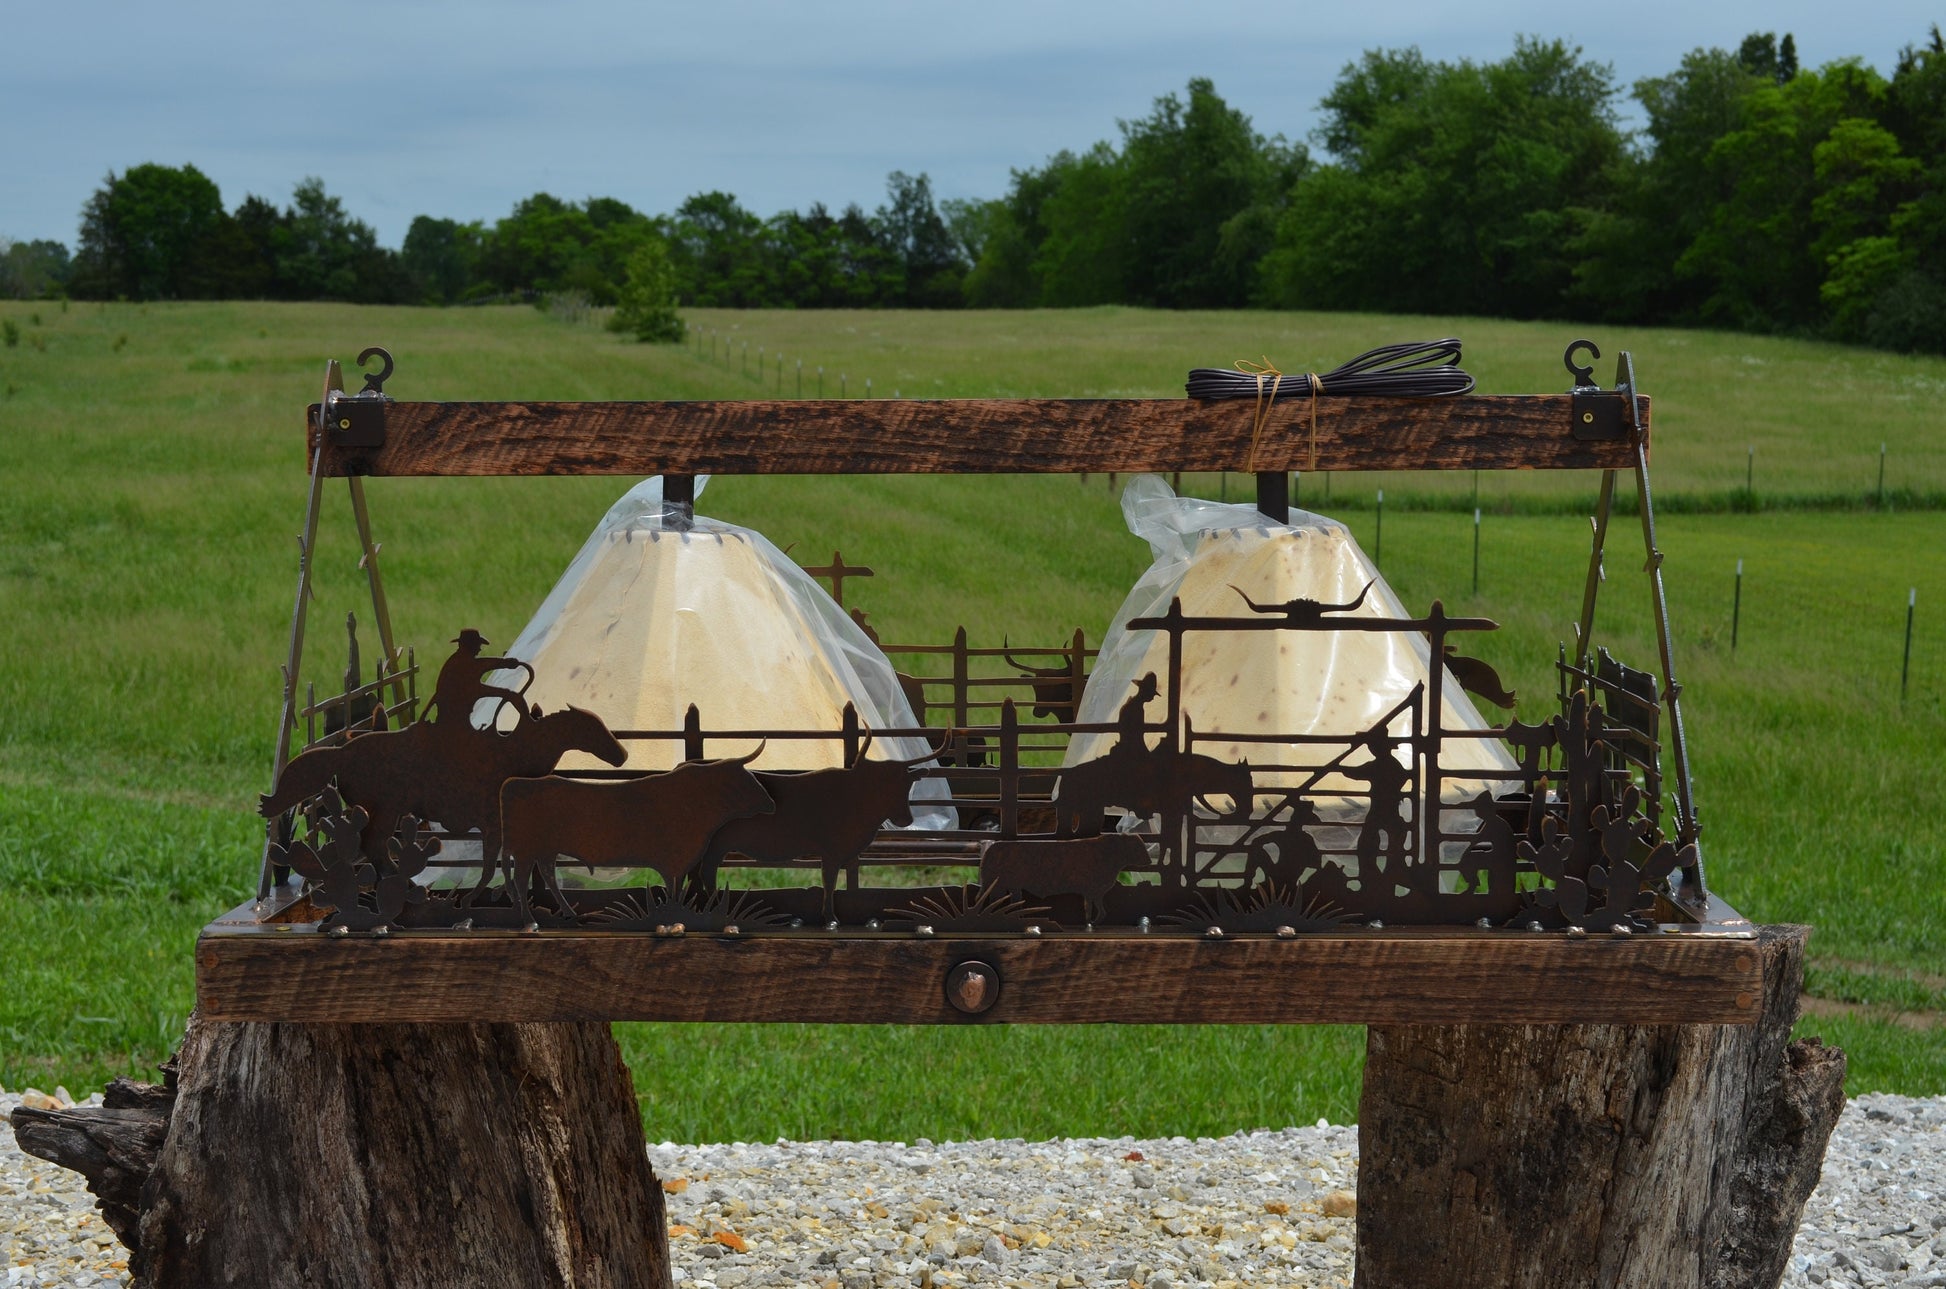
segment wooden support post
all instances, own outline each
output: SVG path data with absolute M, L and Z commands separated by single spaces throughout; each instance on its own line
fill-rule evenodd
M 439 1289 L 459 1285 L 514 1289 L 669 1289 L 670 1277 L 663 1195 L 648 1160 L 629 1073 L 605 1023 L 398 1025 L 223 1023 L 192 1019 L 170 1086 L 114 1085 L 109 1109 L 13 1113 L 21 1148 L 86 1174 L 109 1222 L 130 1250 L 130 1269 L 136 1289 L 185 1289 L 236 1283 L 278 1289 Z
M 1844 1055 L 1811 1039 L 1792 1044 L 1808 927 L 1762 927 L 1750 950 L 1762 961 L 1763 997 L 1755 1026 L 1475 1026 L 1371 1027 L 1361 1107 L 1356 1284 L 1364 1289 L 1437 1284 L 1455 1289 L 1532 1289 L 1563 1285 L 1773 1289 L 1783 1274 L 1804 1204 L 1817 1183 L 1828 1138 L 1843 1107 Z

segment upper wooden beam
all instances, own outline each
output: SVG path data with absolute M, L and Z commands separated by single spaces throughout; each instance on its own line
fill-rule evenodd
M 1596 441 L 1575 438 L 1572 395 L 1318 400 L 1314 457 L 1311 404 L 1289 400 L 1273 407 L 1252 456 L 1254 406 L 1250 401 L 1203 402 L 1183 399 L 839 400 L 535 403 L 393 402 L 383 405 L 383 444 L 364 447 L 341 445 L 325 432 L 324 467 L 331 475 L 438 476 L 720 474 L 1023 473 L 1627 468 L 1634 461 L 1627 437 Z M 314 406 L 306 430 L 315 446 L 318 420 Z M 1649 398 L 1638 400 L 1645 434 L 1649 421 Z

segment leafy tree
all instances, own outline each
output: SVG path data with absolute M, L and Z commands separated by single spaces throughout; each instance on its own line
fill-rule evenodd
M 20 243 L 0 237 L 0 298 L 31 299 L 55 297 L 64 290 L 71 266 L 70 256 L 65 244 L 51 240 L 34 240 Z
M 1041 306 L 1068 307 L 1121 303 L 1127 298 L 1128 269 L 1127 194 L 1120 158 L 1111 145 L 1103 141 L 1082 155 L 1060 153 L 1047 164 L 1050 186 L 1039 213 L 1044 234 L 1030 262 L 1037 297 L 1030 302 Z
M 1562 43 L 1521 38 L 1510 57 L 1497 63 L 1426 63 L 1416 51 L 1373 54 L 1346 69 L 1323 105 L 1326 115 L 1317 137 L 1338 159 L 1297 182 L 1262 267 L 1265 300 L 1286 306 L 1443 312 L 1458 307 L 1491 315 L 1526 317 L 1561 313 L 1574 283 L 1579 239 L 1605 204 L 1626 149 L 1612 106 L 1615 93 L 1610 70 Z
M 1239 307 L 1249 302 L 1256 263 L 1273 239 L 1276 216 L 1303 167 L 1303 153 L 1256 134 L 1247 116 L 1227 105 L 1207 78 L 1191 79 L 1186 104 L 1172 93 L 1158 99 L 1149 118 L 1123 124 L 1122 177 L 1127 240 L 1125 301 L 1176 308 Z
M 415 296 L 429 303 L 448 304 L 458 302 L 477 289 L 491 291 L 491 286 L 479 279 L 480 265 L 484 250 L 485 230 L 479 221 L 465 222 L 419 215 L 411 223 L 401 248 L 401 266 L 413 283 Z
M 1785 33 L 1780 46 L 1774 32 L 1748 34 L 1741 45 L 1737 55 L 1738 64 L 1750 75 L 1780 85 L 1792 79 L 1799 71 L 1797 54 L 1793 34 Z
M 967 303 L 976 307 L 1018 308 L 1041 303 L 1041 287 L 1034 264 L 1049 231 L 1044 216 L 1047 201 L 1059 187 L 1074 157 L 1063 151 L 1040 169 L 1013 170 L 1008 195 L 989 203 L 980 219 L 980 246 L 963 286 Z
M 408 283 L 394 253 L 379 247 L 373 228 L 348 214 L 339 198 L 327 194 L 322 180 L 311 176 L 295 186 L 292 203 L 273 239 L 276 250 L 276 277 L 280 292 L 293 299 L 326 299 L 365 303 L 395 303 L 408 297 Z
M 679 343 L 685 337 L 685 327 L 677 311 L 676 277 L 666 243 L 659 237 L 651 237 L 638 243 L 627 263 L 625 281 L 618 293 L 616 308 L 608 323 L 609 329 L 631 334 L 640 342 Z
M 205 250 L 219 235 L 226 217 L 217 185 L 190 164 L 178 168 L 149 163 L 132 167 L 118 177 L 112 172 L 85 205 L 72 282 L 73 293 L 84 298 L 175 299 L 202 296 Z
M 613 304 L 626 277 L 628 259 L 637 248 L 659 234 L 656 222 L 614 198 L 591 198 L 583 203 L 569 203 L 544 192 L 523 200 L 483 238 L 477 261 L 480 273 L 501 293 L 535 296 L 570 291 L 586 294 L 595 305 Z
M 1836 254 L 1862 235 L 1883 233 L 1899 165 L 1886 172 L 1885 133 L 1870 124 L 1885 100 L 1886 82 L 1878 74 L 1854 60 L 1837 62 L 1778 84 L 1759 84 L 1742 103 L 1740 125 L 1713 143 L 1708 161 L 1722 186 L 1722 197 L 1711 206 L 1705 225 L 1677 262 L 1678 271 L 1697 278 L 1709 287 L 1699 313 L 1706 320 L 1751 330 L 1818 330 L 1828 307 L 1822 289 Z M 1846 257 L 1838 299 L 1858 290 L 1859 277 L 1876 258 L 1868 247 Z M 1821 193 L 1842 183 L 1850 187 L 1851 196 L 1835 195 L 1819 205 Z M 1822 177 L 1817 156 L 1836 130 L 1840 143 L 1826 152 Z
M 1877 119 L 1897 138 L 1904 156 L 1920 161 L 1924 168 L 1912 185 L 1913 192 L 1888 220 L 1898 251 L 1898 266 L 1865 309 L 1860 334 L 1867 342 L 1889 348 L 1946 353 L 1946 41 L 1935 23 L 1925 45 L 1903 49 Z
M 761 220 L 739 204 L 731 194 L 713 191 L 688 197 L 675 213 L 670 249 L 683 299 L 699 307 L 756 307 L 767 301 L 765 286 L 766 271 Z
M 887 177 L 888 201 L 876 214 L 882 242 L 900 262 L 902 286 L 892 303 L 921 308 L 957 307 L 963 300 L 961 286 L 967 265 L 960 258 L 957 242 L 934 202 L 928 175 L 914 176 L 895 170 Z
M 1727 197 L 1733 186 L 1710 158 L 1717 140 L 1741 125 L 1745 99 L 1765 81 L 1750 72 L 1740 57 L 1721 49 L 1697 49 L 1684 56 L 1676 72 L 1636 82 L 1632 92 L 1645 111 L 1648 151 L 1624 155 L 1611 170 L 1613 197 L 1609 204 L 1590 211 L 1577 246 L 1576 282 L 1570 293 L 1580 310 L 1598 317 L 1626 321 L 1690 319 L 1699 317 L 1710 290 L 1706 278 L 1675 271 L 1680 257 L 1707 227 L 1713 209 Z

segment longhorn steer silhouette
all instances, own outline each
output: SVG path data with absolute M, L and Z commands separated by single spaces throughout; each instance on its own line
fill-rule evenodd
M 774 813 L 732 820 L 714 834 L 694 874 L 700 888 L 713 891 L 722 858 L 736 853 L 762 864 L 783 864 L 815 857 L 820 863 L 825 918 L 834 918 L 838 874 L 845 873 L 850 890 L 859 887 L 858 858 L 886 821 L 901 827 L 913 823 L 909 794 L 915 764 L 938 757 L 936 749 L 910 762 L 867 760 L 870 738 L 849 767 L 804 771 L 756 771 L 754 777 L 775 804 Z
M 556 860 L 564 854 L 593 868 L 605 866 L 644 867 L 657 871 L 671 892 L 702 858 L 712 835 L 731 821 L 772 811 L 773 801 L 747 767 L 757 751 L 744 758 L 685 764 L 637 779 L 594 782 L 555 777 L 507 779 L 500 790 L 501 826 L 511 871 L 508 884 L 515 908 L 527 916 L 529 882 L 536 870 L 563 913 L 569 909 L 556 872 Z

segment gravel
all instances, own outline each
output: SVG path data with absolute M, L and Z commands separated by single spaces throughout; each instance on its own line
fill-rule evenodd
M 1243 1286 L 1349 1286 L 1355 1219 L 1356 1129 L 1319 1125 L 1206 1139 L 850 1143 L 846 1142 L 651 1146 L 651 1155 L 668 1194 L 672 1257 L 681 1289 L 885 1289 L 889 1286 L 1135 1286 L 1139 1289 L 1239 1289 Z M 1946 1100 L 1870 1095 L 1850 1103 L 1832 1140 L 1820 1186 L 1808 1205 L 1784 1285 L 1946 1287 Z M 6 1254 L 0 1287 L 125 1285 L 126 1261 L 77 1175 L 19 1152 L 9 1130 L 0 1129 L 0 1241 Z M 23 1098 L 0 1092 L 0 1120 Z

